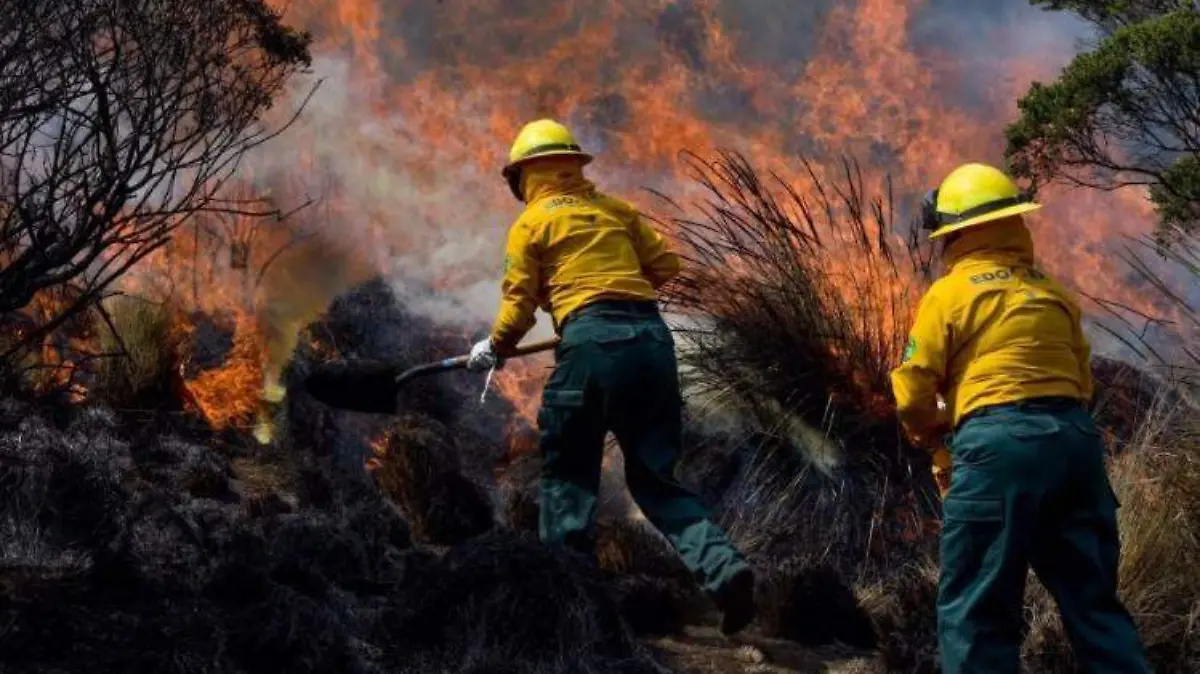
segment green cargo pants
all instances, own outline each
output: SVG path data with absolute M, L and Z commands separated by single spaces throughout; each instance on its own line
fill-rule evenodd
M 1116 520 L 1117 502 L 1105 472 L 1103 443 L 1087 410 L 1071 400 L 1041 399 L 983 409 L 960 425 L 952 440 L 953 476 L 944 504 L 938 613 L 938 629 L 943 673 L 1017 674 L 1019 667 L 1025 581 L 1030 566 L 1055 599 L 1081 670 L 1093 674 L 1135 674 L 1150 671 L 1134 623 L 1116 594 L 1119 544 Z
M 591 555 L 594 551 L 594 526 L 605 435 L 612 430 L 624 454 L 626 481 L 632 496 L 650 522 L 664 534 L 707 593 L 716 593 L 733 575 L 748 565 L 694 494 L 678 483 L 673 474 L 681 449 L 682 405 L 672 335 L 652 302 L 602 302 L 582 308 L 565 324 L 556 354 L 556 367 L 546 385 L 538 421 L 543 459 L 540 538 L 548 544 L 564 544 Z

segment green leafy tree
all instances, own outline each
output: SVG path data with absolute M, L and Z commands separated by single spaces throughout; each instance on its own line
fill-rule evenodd
M 1020 118 L 1007 129 L 1007 157 L 1012 173 L 1037 185 L 1056 181 L 1108 190 L 1132 186 L 1147 187 L 1159 215 L 1160 232 L 1200 231 L 1200 87 L 1200 4 L 1178 0 L 1113 1 L 1077 0 L 1031 0 L 1046 9 L 1074 11 L 1100 29 L 1100 39 L 1093 49 L 1077 56 L 1053 84 L 1034 83 L 1019 103 Z

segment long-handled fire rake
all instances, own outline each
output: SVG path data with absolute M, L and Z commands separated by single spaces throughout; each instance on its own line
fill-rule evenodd
M 374 360 L 335 361 L 318 365 L 305 381 L 305 387 L 309 394 L 324 404 L 341 409 L 378 414 L 395 414 L 397 397 L 402 386 L 414 378 L 465 368 L 469 359 L 469 355 L 461 355 L 434 362 L 420 365 L 398 372 L 398 366 Z M 556 338 L 519 346 L 507 359 L 521 357 L 553 349 L 560 341 Z M 487 378 L 490 385 L 491 372 Z

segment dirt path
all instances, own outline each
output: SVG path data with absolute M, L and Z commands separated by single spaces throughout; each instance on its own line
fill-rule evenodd
M 789 642 L 766 638 L 751 631 L 734 639 L 726 639 L 713 627 L 688 627 L 683 635 L 652 640 L 648 643 L 662 662 L 681 674 L 871 674 L 878 671 L 873 664 L 871 654 L 840 647 L 805 648 Z

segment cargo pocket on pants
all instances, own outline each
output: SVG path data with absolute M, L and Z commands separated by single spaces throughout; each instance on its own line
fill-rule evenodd
M 964 498 L 951 495 L 943 502 L 943 524 L 941 546 L 941 566 L 946 580 L 954 579 L 953 585 L 960 585 L 968 578 L 979 572 L 994 545 L 1002 538 L 1004 527 L 1004 508 L 1002 499 L 984 498 Z
M 988 522 L 1003 523 L 1003 501 L 999 499 L 965 498 L 951 496 L 946 499 L 943 506 L 944 519 L 962 522 Z
M 576 414 L 584 405 L 584 391 L 575 389 L 548 389 L 543 391 L 543 397 L 537 420 L 539 429 L 544 434 L 550 434 L 556 436 L 562 435 L 566 424 L 572 414 Z

